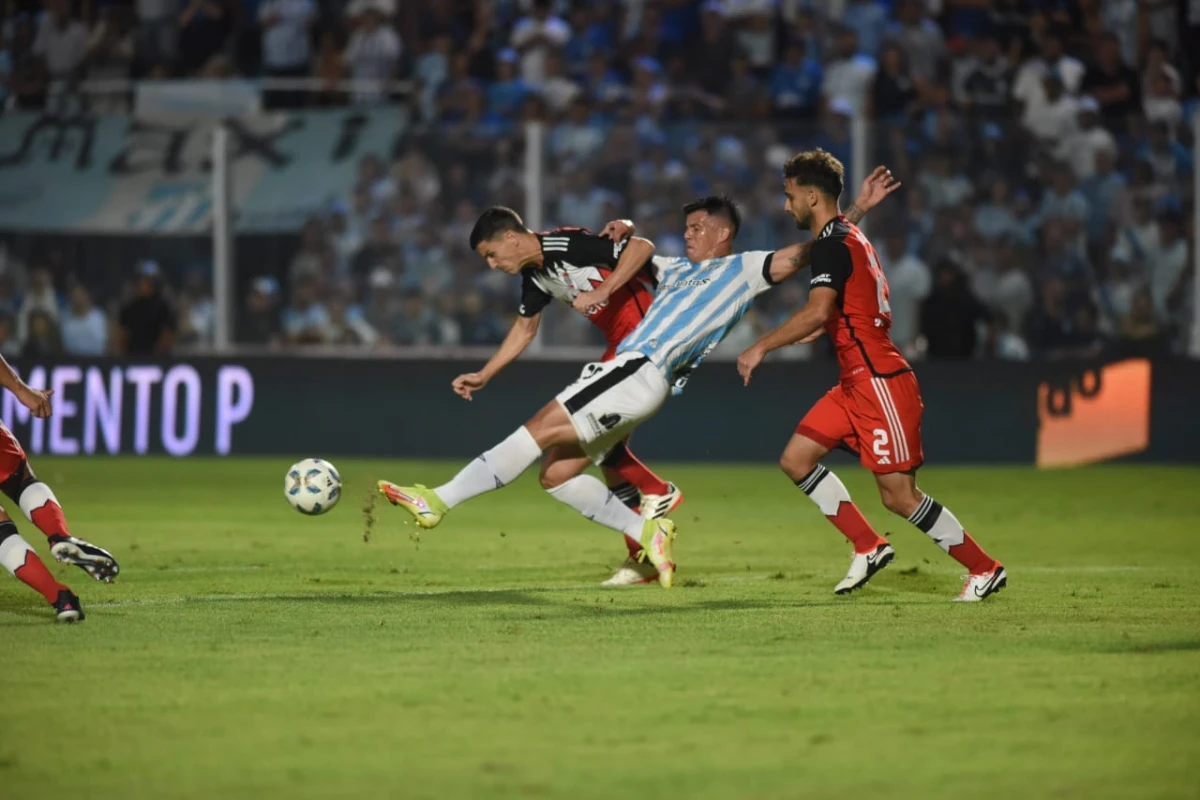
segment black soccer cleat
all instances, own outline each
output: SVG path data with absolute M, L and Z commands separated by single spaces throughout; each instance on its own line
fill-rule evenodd
M 73 536 L 60 536 L 51 537 L 51 553 L 58 562 L 77 565 L 97 581 L 110 582 L 117 576 L 120 570 L 119 564 L 111 553 L 99 547 Z
M 56 618 L 58 623 L 72 623 L 84 620 L 85 616 L 78 597 L 69 590 L 65 589 L 59 591 L 57 598 L 53 605 L 56 611 Z

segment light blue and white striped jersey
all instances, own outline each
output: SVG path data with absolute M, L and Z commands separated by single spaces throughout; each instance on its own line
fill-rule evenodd
M 756 296 L 773 287 L 769 275 L 772 253 L 768 251 L 752 251 L 696 262 L 683 258 L 653 257 L 653 263 L 659 277 L 655 298 L 642 321 L 618 346 L 617 353 L 639 353 L 647 357 L 673 386 L 673 393 L 678 394 L 692 371 L 725 337 L 742 317 Z

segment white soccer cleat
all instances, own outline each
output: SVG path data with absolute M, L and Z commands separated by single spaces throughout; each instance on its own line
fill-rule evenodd
M 682 503 L 684 498 L 681 490 L 674 484 L 668 482 L 668 491 L 663 494 L 646 494 L 641 496 L 640 507 L 640 512 L 644 519 L 652 520 L 664 518 Z
M 617 569 L 613 575 L 606 581 L 602 582 L 601 586 L 610 588 L 650 584 L 658 581 L 658 570 L 653 564 L 640 562 L 632 558 L 627 558 Z
M 885 542 L 877 546 L 875 550 L 867 554 L 855 553 L 846 577 L 835 586 L 835 594 L 847 594 L 865 585 L 873 575 L 888 565 L 894 559 L 894 551 L 890 544 Z
M 998 565 L 992 571 L 976 575 L 967 575 L 962 591 L 953 601 L 957 602 L 979 602 L 1007 587 L 1007 576 L 1006 571 L 1002 565 Z

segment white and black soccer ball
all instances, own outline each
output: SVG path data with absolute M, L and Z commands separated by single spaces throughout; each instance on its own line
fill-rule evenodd
M 310 458 L 300 461 L 289 468 L 285 480 L 285 495 L 289 503 L 297 510 L 306 515 L 317 515 L 325 513 L 332 509 L 340 500 L 342 483 L 337 469 L 330 463 L 321 459 Z

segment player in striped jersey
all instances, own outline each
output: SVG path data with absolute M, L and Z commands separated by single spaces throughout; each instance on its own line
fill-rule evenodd
M 922 400 L 914 372 L 888 334 L 891 322 L 888 286 L 873 247 L 855 224 L 840 213 L 837 199 L 843 190 L 843 165 L 829 153 L 818 149 L 797 154 L 784 167 L 786 207 L 798 226 L 813 233 L 811 289 L 807 305 L 741 355 L 737 366 L 746 384 L 765 355 L 776 348 L 811 339 L 824 329 L 834 342 L 842 379 L 803 418 L 781 456 L 781 468 L 855 546 L 850 569 L 834 591 L 843 595 L 863 586 L 895 557 L 891 545 L 875 532 L 852 501 L 840 479 L 819 462 L 830 450 L 841 447 L 859 454 L 862 465 L 874 473 L 884 506 L 914 524 L 969 571 L 957 601 L 978 602 L 1006 586 L 1006 570 L 965 531 L 954 514 L 917 488 L 916 473 L 923 462 L 921 443 Z
M 586 365 L 580 377 L 501 443 L 476 458 L 447 483 L 433 489 L 379 482 L 380 491 L 394 504 L 407 509 L 421 527 L 434 528 L 456 504 L 509 484 L 546 451 L 554 450 L 558 481 L 551 493 L 597 523 L 611 527 L 640 544 L 639 560 L 653 567 L 662 586 L 672 587 L 675 569 L 672 546 L 677 529 L 670 519 L 644 520 L 620 502 L 596 478 L 581 474 L 589 463 L 602 464 L 612 449 L 659 409 L 669 394 L 681 392 L 689 374 L 745 313 L 755 297 L 807 265 L 809 244 L 794 245 L 772 252 L 732 253 L 740 222 L 738 210 L 729 198 L 708 196 L 685 207 L 686 258 L 654 258 L 660 276 L 657 294 L 644 319 L 619 346 L 614 360 Z M 575 308 L 587 311 L 599 306 L 636 276 L 643 266 L 624 258 L 599 287 L 574 299 Z M 849 213 L 860 216 L 890 193 L 891 175 L 880 167 L 865 181 L 857 203 Z
M 577 295 L 602 284 L 623 259 L 642 267 L 635 278 L 611 296 L 609 301 L 583 313 L 604 336 L 608 346 L 599 361 L 611 361 L 618 343 L 638 325 L 653 300 L 655 277 L 649 263 L 655 247 L 647 239 L 625 235 L 626 221 L 609 224 L 607 231 L 619 225 L 623 235 L 608 239 L 581 228 L 564 227 L 541 233 L 530 231 L 515 210 L 496 205 L 482 212 L 470 234 L 470 244 L 490 268 L 521 277 L 522 291 L 517 317 L 510 332 L 496 352 L 479 371 L 457 376 L 451 388 L 469 401 L 533 342 L 544 308 L 556 299 L 570 306 Z M 600 467 L 607 486 L 619 500 L 648 519 L 665 517 L 684 500 L 679 487 L 660 478 L 638 459 L 624 441 L 617 444 Z M 641 545 L 635 540 L 626 540 L 628 556 L 603 586 L 624 586 L 656 581 L 658 576 L 636 560 Z M 546 452 L 540 477 L 544 489 L 552 492 L 558 487 L 556 450 Z

